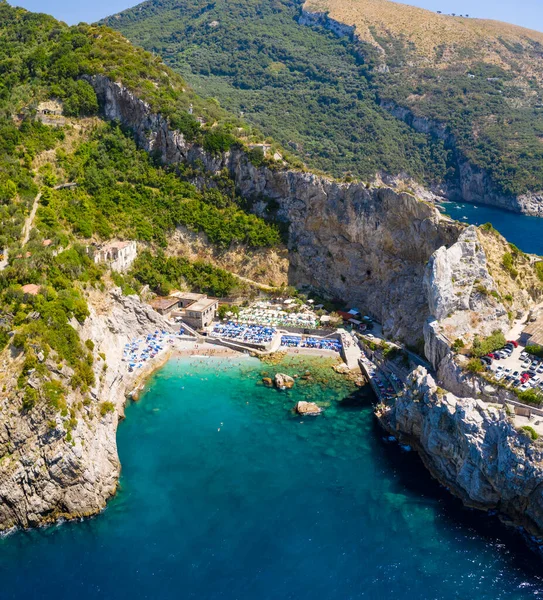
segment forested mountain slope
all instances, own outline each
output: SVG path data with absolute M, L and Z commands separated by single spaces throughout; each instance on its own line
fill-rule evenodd
M 382 99 L 389 99 L 412 110 L 414 114 L 446 124 L 457 140 L 459 147 L 469 160 L 490 172 L 499 189 L 506 193 L 515 194 L 543 190 L 543 33 L 500 22 L 437 14 L 429 11 L 385 0 L 307 0 L 303 8 L 310 13 L 326 12 L 330 18 L 354 27 L 363 52 L 367 45 L 377 50 L 374 60 L 379 72 L 374 81 Z
M 494 204 L 515 210 L 540 214 L 543 208 L 543 92 L 541 88 L 543 34 L 504 24 L 442 15 L 382 0 L 311 0 L 303 6 L 295 0 L 254 1 L 250 0 L 219 0 L 213 4 L 197 0 L 154 0 L 105 19 L 109 25 L 122 31 L 129 39 L 160 55 L 205 95 L 216 97 L 226 108 L 238 112 L 295 151 L 311 165 L 337 175 L 348 172 L 367 178 L 380 169 L 394 175 L 402 171 L 428 184 L 441 183 L 449 195 Z M 346 24 L 343 28 L 334 27 L 332 20 Z M 340 39 L 325 28 L 344 34 Z
M 108 25 L 118 29 L 132 41 L 162 56 L 166 63 L 179 72 L 203 95 L 217 98 L 222 105 L 253 123 L 297 154 L 310 165 L 337 176 L 349 173 L 368 179 L 381 170 L 395 175 L 402 172 L 421 181 L 436 182 L 446 178 L 448 155 L 440 141 L 433 141 L 429 135 L 420 134 L 391 116 L 379 106 L 366 67 L 356 55 L 351 44 L 322 29 L 318 31 L 299 25 L 300 4 L 292 0 L 220 0 L 210 3 L 199 0 L 166 0 L 145 3 L 105 20 Z

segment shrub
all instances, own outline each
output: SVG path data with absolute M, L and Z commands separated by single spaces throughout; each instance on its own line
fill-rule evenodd
M 102 417 L 109 413 L 110 413 L 114 412 L 115 408 L 115 406 L 112 402 L 108 401 L 107 401 L 100 403 L 100 413 Z
M 534 428 L 528 425 L 526 425 L 521 427 L 521 430 L 527 434 L 531 439 L 533 441 L 537 440 L 539 438 L 539 434 L 536 432 Z
M 465 347 L 465 343 L 462 339 L 458 338 L 457 338 L 454 342 L 452 346 L 453 351 L 457 352 L 461 349 Z
M 50 408 L 59 411 L 64 412 L 66 409 L 65 390 L 60 382 L 56 380 L 50 380 L 52 381 L 44 382 L 43 389 L 44 396 Z
M 527 353 L 540 358 L 543 358 L 543 347 L 535 345 L 530 345 L 526 346 L 525 350 Z
M 503 256 L 502 261 L 502 265 L 507 272 L 514 278 L 518 277 L 518 272 L 514 266 L 513 255 L 507 251 Z
M 22 410 L 26 412 L 32 409 L 36 404 L 38 400 L 39 396 L 38 391 L 30 387 L 27 387 L 25 391 L 24 397 L 23 399 Z
M 520 401 L 526 404 L 534 405 L 539 406 L 543 400 L 543 393 L 539 392 L 534 389 L 529 389 L 524 391 L 520 391 L 516 390 L 516 393 Z
M 480 357 L 485 355 L 504 346 L 506 342 L 505 336 L 503 334 L 500 330 L 495 330 L 491 335 L 482 340 L 477 336 L 474 338 L 472 350 L 473 356 Z
M 229 150 L 232 145 L 236 142 L 236 138 L 229 133 L 223 130 L 213 130 L 206 133 L 203 146 L 206 151 L 214 155 L 218 155 Z
M 477 358 L 473 358 L 468 361 L 468 362 L 466 366 L 466 370 L 471 373 L 480 373 L 484 370 L 484 366 L 482 362 L 482 361 Z

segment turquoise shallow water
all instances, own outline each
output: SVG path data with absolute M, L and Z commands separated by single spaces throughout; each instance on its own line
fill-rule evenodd
M 525 252 L 543 255 L 543 218 L 518 214 L 492 207 L 467 203 L 449 202 L 443 202 L 444 211 L 458 221 L 478 225 L 490 222 L 508 241 L 513 243 Z
M 281 392 L 259 385 L 263 372 L 277 372 L 253 359 L 231 362 L 218 359 L 172 360 L 151 381 L 141 401 L 128 407 L 126 421 L 119 426 L 118 440 L 123 469 L 120 492 L 102 515 L 90 520 L 10 536 L 0 540 L 0 598 L 50 599 L 133 598 L 256 600 L 278 599 L 315 600 L 382 599 L 533 598 L 543 589 L 541 564 L 513 533 L 508 533 L 498 522 L 462 508 L 430 478 L 415 455 L 386 443 L 372 416 L 370 391 L 355 392 L 346 385 L 330 379 L 325 387 L 298 382 L 295 391 Z M 297 399 L 306 397 L 330 403 L 323 417 L 302 419 L 289 412 Z M 302 367 L 294 364 L 289 372 L 304 372 Z

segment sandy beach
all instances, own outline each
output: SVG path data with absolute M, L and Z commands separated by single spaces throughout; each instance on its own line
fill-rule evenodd
M 177 357 L 196 358 L 214 357 L 231 358 L 240 358 L 251 354 L 258 356 L 258 353 L 244 352 L 206 342 L 183 339 L 178 339 L 162 352 L 152 359 L 148 360 L 142 369 L 133 373 L 127 372 L 126 376 L 132 378 L 133 382 L 129 386 L 130 391 L 127 395 L 133 399 L 137 399 L 150 376 L 170 360 Z M 342 360 L 340 355 L 334 351 L 312 348 L 302 348 L 280 347 L 277 352 L 286 354 L 290 356 L 308 356 Z

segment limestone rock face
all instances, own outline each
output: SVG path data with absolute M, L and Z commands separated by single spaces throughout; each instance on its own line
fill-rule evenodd
M 299 401 L 296 405 L 296 412 L 301 415 L 305 415 L 314 416 L 318 415 L 323 411 L 317 404 L 310 402 L 303 401 Z
M 397 399 L 395 405 L 381 413 L 380 419 L 390 431 L 405 437 L 417 448 L 431 472 L 468 504 L 483 508 L 496 508 L 534 532 L 543 533 L 543 448 L 537 443 L 531 442 L 527 436 L 520 435 L 503 410 L 490 406 L 479 400 L 468 398 L 460 399 L 450 393 L 442 394 L 424 368 L 419 367 L 411 375 L 406 393 Z
M 313 174 L 278 168 L 254 167 L 243 150 L 236 149 L 219 156 L 207 155 L 201 147 L 188 143 L 180 133 L 169 129 L 168 123 L 162 116 L 153 114 L 148 106 L 126 89 L 101 75 L 88 79 L 95 89 L 106 118 L 119 120 L 134 131 L 136 139 L 141 147 L 160 156 L 165 163 L 199 162 L 212 174 L 227 169 L 241 194 L 254 202 L 254 212 L 264 215 L 270 208 L 270 200 L 277 208 L 277 218 L 289 224 L 289 283 L 298 286 L 309 286 L 328 298 L 339 298 L 352 305 L 362 305 L 381 322 L 387 335 L 414 343 L 420 339 L 424 322 L 430 316 L 422 280 L 427 261 L 439 247 L 453 245 L 463 226 L 443 218 L 435 207 L 419 200 L 410 194 L 396 192 L 390 188 L 367 185 L 359 182 L 341 183 Z
M 135 297 L 125 297 L 116 289 L 110 295 L 93 291 L 89 301 L 90 315 L 82 327 L 74 323 L 80 330 L 81 338 L 93 340 L 97 354 L 102 351 L 106 356 L 107 370 L 103 370 L 104 360 L 95 360 L 96 385 L 91 391 L 92 403 L 77 410 L 77 424 L 71 432 L 71 441 L 67 436 L 64 417 L 58 412 L 53 413 L 43 404 L 37 404 L 32 410 L 22 413 L 12 403 L 14 389 L 8 389 L 0 397 L 0 488 L 0 530 L 16 527 L 31 527 L 63 518 L 74 518 L 93 514 L 104 508 L 106 501 L 116 490 L 120 469 L 116 443 L 116 431 L 119 418 L 123 412 L 126 394 L 134 383 L 134 377 L 126 372 L 126 363 L 121 362 L 124 344 L 129 340 L 156 329 L 169 327 L 163 318 Z M 48 361 L 46 365 L 56 378 L 64 379 L 64 387 L 69 390 L 69 373 L 66 366 L 59 369 L 54 362 Z M 98 403 L 106 400 L 114 404 L 117 411 L 101 416 Z M 69 391 L 66 398 L 68 408 L 79 405 L 80 399 L 75 392 Z M 14 357 L 2 366 L 10 370 L 18 359 Z
M 282 389 L 291 389 L 294 385 L 294 379 L 286 374 L 277 373 L 274 378 L 274 382 L 277 388 Z
M 471 342 L 475 332 L 485 337 L 497 329 L 507 333 L 510 326 L 506 309 L 500 300 L 496 284 L 489 272 L 485 253 L 478 237 L 477 227 L 471 226 L 462 232 L 457 241 L 448 248 L 442 246 L 430 258 L 424 274 L 424 283 L 431 319 L 425 324 L 425 353 L 436 369 L 447 352 L 447 348 L 457 339 L 461 339 L 466 343 Z

